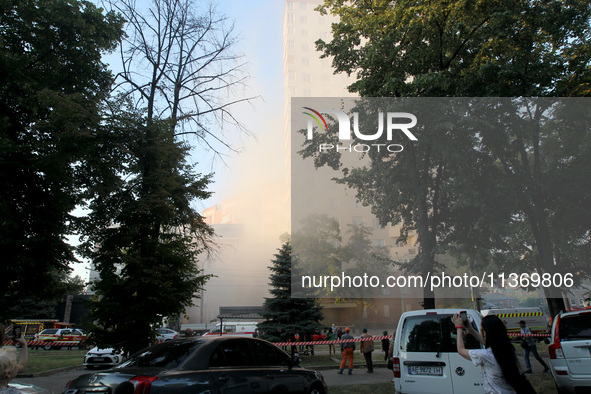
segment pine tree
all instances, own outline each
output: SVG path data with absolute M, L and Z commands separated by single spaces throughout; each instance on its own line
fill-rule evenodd
M 266 298 L 264 303 L 265 311 L 263 318 L 267 320 L 258 325 L 262 338 L 274 342 L 285 341 L 298 332 L 303 338 L 321 330 L 323 326 L 319 323 L 323 318 L 322 307 L 318 305 L 315 299 L 309 298 L 291 298 L 292 248 L 290 242 L 286 242 L 282 246 L 272 262 L 270 279 L 272 288 L 270 292 L 272 297 Z

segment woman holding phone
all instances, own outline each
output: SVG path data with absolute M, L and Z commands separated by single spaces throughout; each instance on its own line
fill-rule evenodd
M 497 317 L 493 315 L 486 316 L 482 320 L 480 333 L 465 319 L 456 314 L 451 318 L 457 330 L 457 350 L 459 354 L 481 368 L 484 389 L 485 393 L 503 394 L 524 393 L 535 393 L 534 389 L 523 375 L 513 347 L 508 336 L 504 323 Z M 484 345 L 484 349 L 466 350 L 464 343 L 464 329 Z
M 27 343 L 23 335 L 21 334 L 17 337 L 11 339 L 21 345 L 20 359 L 17 364 L 17 359 L 16 348 L 11 346 L 4 346 L 0 348 L 0 393 L 7 394 L 19 393 L 21 392 L 7 386 L 20 372 L 25 371 L 28 361 L 28 350 Z

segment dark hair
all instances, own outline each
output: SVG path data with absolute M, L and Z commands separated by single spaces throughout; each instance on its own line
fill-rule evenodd
M 504 377 L 511 386 L 515 389 L 518 387 L 521 377 L 516 354 L 508 336 L 505 324 L 495 315 L 487 315 L 482 320 L 482 330 L 486 333 L 485 344 L 485 348 L 491 348 L 493 354 L 502 371 Z

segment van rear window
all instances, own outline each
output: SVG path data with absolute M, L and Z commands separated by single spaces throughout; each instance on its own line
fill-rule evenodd
M 441 326 L 439 318 L 436 316 L 417 316 L 406 319 L 404 324 L 401 342 L 402 349 L 408 352 L 436 352 L 441 351 L 441 347 L 442 343 L 441 339 Z
M 559 322 L 559 336 L 561 341 L 577 340 L 586 339 L 591 339 L 591 313 L 581 313 L 581 314 L 562 317 Z
M 457 335 L 455 327 L 451 320 L 451 315 L 442 315 L 409 316 L 405 321 L 402 332 L 401 345 L 401 350 L 409 352 L 457 352 Z M 479 349 L 481 346 L 477 339 L 471 335 L 467 335 L 465 339 L 465 347 L 468 349 Z M 477 327 L 472 323 L 473 327 Z

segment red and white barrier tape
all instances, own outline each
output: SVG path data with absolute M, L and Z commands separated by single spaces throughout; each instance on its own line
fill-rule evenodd
M 43 346 L 47 345 L 54 346 L 60 346 L 64 347 L 71 346 L 80 346 L 84 345 L 84 342 L 76 341 L 71 341 L 67 342 L 63 341 L 47 341 L 34 340 L 30 341 L 26 341 L 29 347 L 30 346 Z M 16 343 L 11 340 L 7 340 L 2 344 L 7 345 L 11 345 Z
M 375 336 L 368 338 L 358 338 L 342 340 L 334 340 L 330 341 L 324 340 L 313 341 L 295 342 L 287 342 L 273 343 L 274 345 L 279 346 L 296 346 L 313 345 L 336 344 L 355 342 L 370 341 L 375 341 L 385 339 L 391 339 L 394 337 L 391 335 L 389 336 Z

